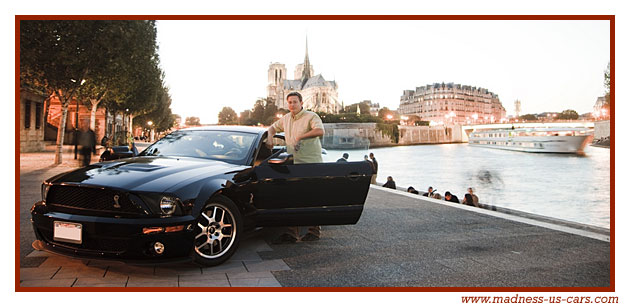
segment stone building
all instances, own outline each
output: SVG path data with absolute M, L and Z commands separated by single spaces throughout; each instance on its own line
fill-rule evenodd
M 20 152 L 26 152 L 43 151 L 45 147 L 44 136 L 45 131 L 44 112 L 45 96 L 39 95 L 25 89 L 20 89 L 20 96 Z
M 268 70 L 268 75 L 267 96 L 273 98 L 277 107 L 287 109 L 286 95 L 294 91 L 298 92 L 302 95 L 305 108 L 315 112 L 338 113 L 343 109 L 338 99 L 338 84 L 334 81 L 328 81 L 320 74 L 315 75 L 313 66 L 311 65 L 308 54 L 308 44 L 306 44 L 306 50 L 304 62 L 296 66 L 293 80 L 287 79 L 287 70 L 285 65 L 280 63 L 271 63 Z
M 469 124 L 498 122 L 506 118 L 506 110 L 502 105 L 497 95 L 483 88 L 479 88 L 467 85 L 463 85 L 451 83 L 433 83 L 435 84 L 417 87 L 415 90 L 404 90 L 400 100 L 400 105 L 397 111 L 402 115 L 414 115 L 418 116 L 425 121 L 432 121 L 438 123 Z

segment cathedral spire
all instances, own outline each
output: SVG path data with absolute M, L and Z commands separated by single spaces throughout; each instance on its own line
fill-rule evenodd
M 304 61 L 303 66 L 302 80 L 307 80 L 311 78 L 311 67 L 308 55 L 308 38 L 306 35 L 306 48 L 305 57 Z

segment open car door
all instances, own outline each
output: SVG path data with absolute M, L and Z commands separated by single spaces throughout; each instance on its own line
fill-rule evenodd
M 253 203 L 256 208 L 256 226 L 292 226 L 325 225 L 355 224 L 360 218 L 369 188 L 372 171 L 371 165 L 365 161 L 344 163 L 282 164 L 275 164 L 263 163 L 253 168 L 253 178 L 252 185 Z

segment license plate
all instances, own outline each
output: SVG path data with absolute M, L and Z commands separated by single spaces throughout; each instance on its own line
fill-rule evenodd
M 77 223 L 66 222 L 60 221 L 54 221 L 54 240 L 57 241 L 70 243 L 81 244 L 82 242 L 82 225 Z

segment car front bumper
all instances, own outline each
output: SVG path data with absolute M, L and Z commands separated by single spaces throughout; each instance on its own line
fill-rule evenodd
M 54 212 L 50 212 L 44 202 L 40 201 L 34 205 L 31 211 L 32 223 L 37 239 L 33 244 L 34 248 L 47 250 L 54 253 L 77 258 L 101 259 L 121 261 L 129 263 L 150 263 L 173 262 L 191 260 L 191 252 L 193 248 L 193 243 L 195 220 L 191 215 L 163 218 L 130 218 L 100 217 Z M 54 239 L 54 221 L 77 223 L 81 225 L 81 243 L 73 243 L 61 242 Z M 172 232 L 157 232 L 146 234 L 142 233 L 144 228 L 170 227 L 171 226 L 183 226 L 183 230 Z M 156 242 L 162 243 L 164 249 L 161 254 L 157 253 L 154 248 Z

